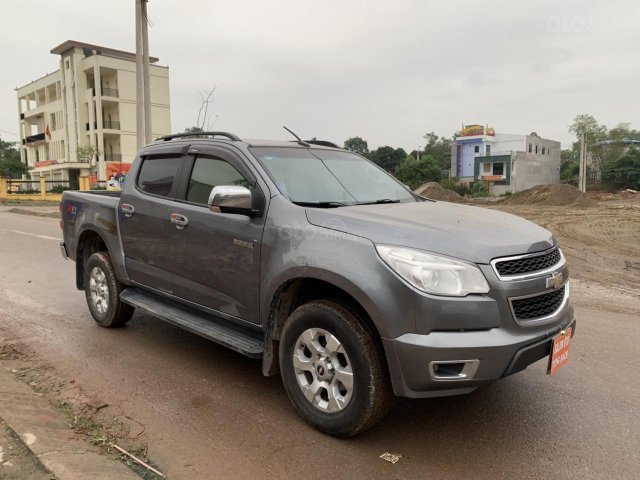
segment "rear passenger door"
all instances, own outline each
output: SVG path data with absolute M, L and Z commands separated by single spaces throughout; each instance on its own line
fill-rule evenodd
M 184 152 L 178 150 L 153 154 L 142 155 L 138 169 L 129 181 L 136 184 L 125 189 L 121 197 L 119 209 L 120 230 L 127 271 L 131 280 L 137 283 L 169 293 L 174 293 L 175 280 L 172 276 L 171 269 L 174 262 L 170 244 L 166 240 L 170 225 L 171 199 L 175 198 L 178 186 L 178 182 L 186 157 Z

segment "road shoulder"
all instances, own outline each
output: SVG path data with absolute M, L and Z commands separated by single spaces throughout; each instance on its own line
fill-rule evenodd
M 87 478 L 107 478 L 111 480 L 127 480 L 140 479 L 137 475 L 123 464 L 100 453 L 98 449 L 93 449 L 81 436 L 71 430 L 63 413 L 53 407 L 44 396 L 35 392 L 27 385 L 15 377 L 11 371 L 0 369 L 0 418 L 11 431 L 15 432 L 24 445 L 30 449 L 41 464 L 54 475 L 56 480 Z

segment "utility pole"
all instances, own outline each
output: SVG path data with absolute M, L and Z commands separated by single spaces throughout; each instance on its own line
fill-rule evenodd
M 578 187 L 581 192 L 586 192 L 586 175 L 587 177 L 586 160 L 587 156 L 586 151 L 586 136 L 583 131 L 581 138 L 580 150 L 579 167 L 579 178 Z
M 137 145 L 138 149 L 151 142 L 152 131 L 151 126 L 150 97 L 149 72 L 148 29 L 147 0 L 135 0 L 136 8 L 135 14 L 136 28 L 136 113 Z

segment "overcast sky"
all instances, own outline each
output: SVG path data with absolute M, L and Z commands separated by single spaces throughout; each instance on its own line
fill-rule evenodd
M 282 124 L 306 138 L 315 137 L 340 142 L 356 134 L 367 140 L 371 149 L 385 144 L 412 150 L 424 143 L 423 134 L 430 131 L 450 137 L 464 123 L 490 124 L 499 132 L 525 134 L 531 132 L 569 144 L 572 139 L 566 128 L 576 114 L 589 113 L 610 127 L 622 121 L 640 129 L 640 1 L 632 0 L 465 1 L 387 0 L 182 0 L 149 0 L 151 54 L 170 67 L 172 129 L 176 132 L 195 124 L 200 93 L 215 84 L 215 127 L 248 138 L 289 139 Z M 51 48 L 70 39 L 134 52 L 134 0 L 55 0 L 3 0 L 0 16 L 1 59 L 0 80 L 0 134 L 4 140 L 18 139 L 6 132 L 18 133 L 15 88 L 58 68 L 59 57 L 48 53 Z

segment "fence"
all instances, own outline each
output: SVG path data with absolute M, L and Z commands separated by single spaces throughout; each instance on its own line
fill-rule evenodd
M 0 200 L 43 200 L 60 201 L 62 192 L 66 190 L 77 189 L 81 190 L 102 189 L 106 188 L 106 182 L 98 182 L 94 185 L 89 185 L 89 177 L 80 177 L 78 185 L 72 187 L 71 182 L 63 180 L 47 180 L 44 176 L 37 180 L 8 179 L 4 177 L 0 177 Z

